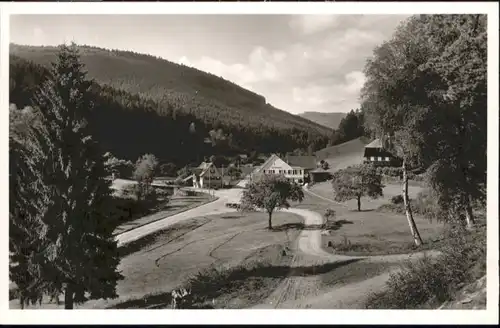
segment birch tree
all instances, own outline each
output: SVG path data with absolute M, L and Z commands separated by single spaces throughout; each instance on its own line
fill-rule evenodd
M 412 167 L 426 167 L 430 184 L 437 193 L 439 206 L 446 214 L 445 220 L 462 220 L 469 226 L 473 225 L 472 203 L 485 201 L 486 161 L 486 19 L 484 15 L 420 15 L 411 17 L 398 28 L 392 38 L 375 49 L 373 58 L 368 61 L 365 70 L 367 79 L 362 92 L 362 104 L 367 117 L 367 125 L 385 140 L 386 146 L 397 153 L 403 160 L 403 191 L 410 227 L 414 226 L 407 195 L 407 168 Z

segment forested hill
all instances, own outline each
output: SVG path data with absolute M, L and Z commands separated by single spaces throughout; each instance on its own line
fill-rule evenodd
M 86 46 L 79 46 L 81 60 L 86 66 L 90 77 L 94 79 L 99 83 L 109 85 L 116 89 L 123 90 L 133 94 L 141 94 L 159 103 L 166 102 L 185 113 L 192 114 L 206 122 L 230 124 L 234 126 L 269 127 L 281 129 L 297 128 L 315 135 L 330 135 L 331 130 L 323 126 L 274 107 L 266 102 L 265 98 L 224 79 L 197 69 L 178 64 L 153 56 L 124 51 L 112 50 Z M 36 47 L 11 44 L 10 50 L 12 54 L 45 66 L 55 59 L 57 47 Z
M 346 117 L 347 113 L 335 113 L 315 112 L 306 112 L 299 114 L 299 116 L 329 128 L 332 129 L 337 129 L 339 126 L 342 119 Z
M 121 89 L 107 85 L 102 81 L 94 84 L 92 90 L 95 106 L 93 113 L 93 119 L 96 130 L 94 133 L 105 149 L 120 158 L 135 160 L 144 153 L 153 153 L 162 161 L 175 163 L 176 165 L 195 164 L 207 156 L 216 155 L 233 156 L 239 153 L 256 153 L 289 152 L 298 148 L 305 149 L 312 145 L 314 149 L 320 149 L 328 143 L 327 129 L 322 130 L 307 121 L 293 120 L 296 116 L 265 106 L 230 107 L 224 104 L 225 98 L 213 100 L 193 94 L 183 100 L 174 97 L 176 90 L 160 99 L 160 93 L 142 92 L 136 95 L 123 84 Z M 10 59 L 10 102 L 15 104 L 19 109 L 31 104 L 31 98 L 34 91 L 47 76 L 47 68 L 30 61 L 11 54 Z M 48 63 L 54 58 L 55 48 L 39 48 L 15 47 L 15 53 L 38 62 Z M 90 77 L 95 77 L 101 74 L 104 67 L 100 69 L 88 67 Z M 133 74 L 129 74 L 131 81 L 141 82 Z M 87 63 L 92 62 L 85 54 L 82 61 Z M 248 100 L 255 100 L 257 97 L 247 93 Z M 239 92 L 234 92 L 239 96 L 229 99 L 243 99 Z M 199 94 L 208 89 L 200 88 Z M 145 84 L 152 83 L 145 80 L 141 83 Z M 273 118 L 272 113 L 281 120 Z M 187 72 L 192 69 L 184 68 Z M 123 72 L 124 77 L 129 73 Z

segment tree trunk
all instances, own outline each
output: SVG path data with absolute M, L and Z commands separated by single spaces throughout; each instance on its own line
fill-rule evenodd
M 466 198 L 465 203 L 466 201 L 466 220 L 467 228 L 472 229 L 475 223 L 472 207 L 471 203 L 471 199 L 470 195 L 467 195 Z
M 268 229 L 271 230 L 272 230 L 272 213 L 268 213 Z
M 422 244 L 422 240 L 415 223 L 413 216 L 409 198 L 408 193 L 408 176 L 406 162 L 403 158 L 402 170 L 403 172 L 403 196 L 406 215 L 412 236 L 414 240 L 416 246 L 420 246 Z
M 357 199 L 357 203 L 358 211 L 361 211 L 361 196 L 358 196 Z
M 71 285 L 69 284 L 67 284 L 65 291 L 65 309 L 73 309 L 74 293 L 74 292 Z

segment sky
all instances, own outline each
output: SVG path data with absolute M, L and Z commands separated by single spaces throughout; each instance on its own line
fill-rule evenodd
M 153 55 L 215 74 L 264 96 L 273 106 L 296 114 L 308 111 L 329 112 L 348 112 L 359 107 L 359 94 L 364 82 L 363 68 L 375 47 L 390 38 L 398 24 L 408 16 L 398 15 L 12 15 L 10 19 L 10 42 L 31 45 L 57 45 L 69 41 L 106 48 L 134 51 Z

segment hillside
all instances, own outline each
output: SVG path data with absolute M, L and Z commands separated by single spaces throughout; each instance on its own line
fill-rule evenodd
M 345 168 L 352 165 L 359 164 L 363 163 L 363 158 L 364 148 L 371 140 L 365 137 L 361 137 L 335 146 L 327 147 L 318 151 L 315 153 L 318 158 L 324 160 L 328 162 L 330 167 L 330 171 L 334 171 Z
M 305 112 L 297 115 L 302 117 L 318 124 L 322 125 L 331 129 L 337 129 L 342 119 L 346 117 L 347 113 L 333 113 L 313 112 Z
M 179 167 L 187 164 L 196 165 L 206 157 L 213 155 L 231 157 L 241 153 L 250 154 L 252 159 L 258 154 L 268 154 L 274 152 L 289 152 L 311 146 L 316 150 L 326 146 L 330 130 L 309 121 L 267 105 L 264 98 L 214 76 L 149 56 L 84 47 L 80 47 L 82 61 L 94 82 L 91 90 L 95 107 L 93 118 L 96 137 L 105 149 L 120 158 L 134 161 L 144 153 L 153 153 L 163 162 L 172 162 Z M 10 101 L 20 109 L 30 105 L 33 94 L 48 76 L 47 66 L 55 57 L 56 49 L 52 47 L 35 47 L 13 46 L 10 58 Z M 165 74 L 153 74 L 153 70 L 177 73 L 178 86 L 174 83 L 176 79 Z M 172 80 L 169 88 L 158 84 L 162 78 L 166 81 Z M 160 68 L 154 68 L 152 63 L 161 63 Z M 206 87 L 199 83 L 204 80 L 208 81 Z M 226 95 L 219 90 L 226 90 Z
M 145 96 L 159 103 L 167 102 L 176 109 L 185 113 L 191 114 L 205 121 L 215 123 L 219 121 L 227 122 L 236 126 L 243 126 L 249 124 L 254 127 L 265 126 L 280 129 L 295 128 L 317 136 L 326 135 L 330 132 L 328 128 L 274 107 L 266 102 L 264 97 L 217 76 L 196 69 L 181 65 L 153 56 L 118 50 L 109 50 L 95 47 L 79 46 L 82 61 L 86 66 L 89 76 L 94 79 L 100 84 L 105 84 L 117 89 Z M 11 44 L 9 53 L 42 65 L 47 66 L 55 59 L 57 47 L 36 47 Z

